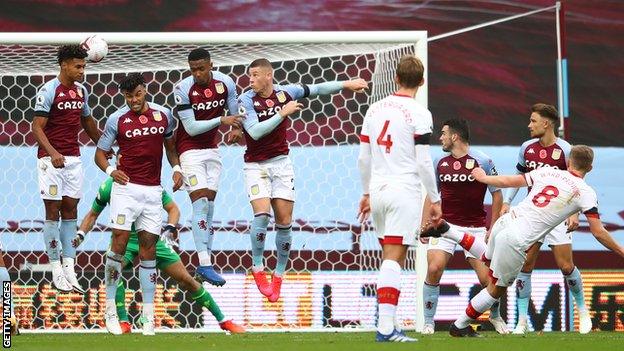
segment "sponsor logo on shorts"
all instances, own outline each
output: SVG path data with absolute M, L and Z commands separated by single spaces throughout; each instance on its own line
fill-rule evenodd
M 216 92 L 220 94 L 224 93 L 225 89 L 225 88 L 222 82 L 219 82 L 215 84 L 215 88 Z
M 252 195 L 258 195 L 260 191 L 259 192 L 259 187 L 256 183 L 255 185 L 252 185 L 250 190 Z
M 119 214 L 116 219 L 116 223 L 119 225 L 121 225 L 125 224 L 126 218 L 125 214 Z
M 52 196 L 56 196 L 58 193 L 58 186 L 56 185 L 50 185 L 49 188 L 49 194 Z
M 190 186 L 196 186 L 198 184 L 198 180 L 196 175 L 191 175 L 189 178 L 189 182 Z

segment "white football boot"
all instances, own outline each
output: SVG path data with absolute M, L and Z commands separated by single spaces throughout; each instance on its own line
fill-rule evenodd
M 105 322 L 106 328 L 108 332 L 114 335 L 120 335 L 123 333 L 120 325 L 118 317 L 114 300 L 107 300 L 106 304 L 105 317 Z
M 148 316 L 144 315 L 139 319 L 139 323 L 141 326 L 142 330 L 142 334 L 146 336 L 151 336 L 155 335 L 154 317 L 152 316 Z
M 592 322 L 590 316 L 589 311 L 585 310 L 584 312 L 580 312 L 579 315 L 579 331 L 581 334 L 585 334 L 589 333 L 592 329 Z
M 520 335 L 526 334 L 529 330 L 528 325 L 526 318 L 520 318 L 514 330 L 513 329 L 513 334 Z
M 74 268 L 74 258 L 63 258 L 63 266 L 62 264 L 64 275 L 67 280 L 72 286 L 75 291 L 79 293 L 84 294 L 85 292 L 84 288 L 78 282 Z
M 509 331 L 505 322 L 500 316 L 496 318 L 492 318 L 490 315 L 489 322 L 493 325 L 495 329 L 498 334 L 509 334 Z
M 432 324 L 424 324 L 421 334 L 426 335 L 431 335 L 435 333 L 435 326 Z
M 56 262 L 51 262 L 52 268 L 52 283 L 53 287 L 62 292 L 70 292 L 74 290 L 73 286 L 70 283 L 65 276 L 64 271 L 59 261 L 54 261 Z

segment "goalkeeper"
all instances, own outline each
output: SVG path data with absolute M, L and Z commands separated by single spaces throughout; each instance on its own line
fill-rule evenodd
M 194 301 L 209 310 L 218 321 L 221 329 L 234 333 L 244 333 L 245 329 L 231 320 L 227 320 L 210 294 L 204 289 L 200 283 L 193 279 L 182 264 L 179 255 L 172 249 L 177 233 L 176 225 L 180 216 L 179 208 L 168 193 L 163 190 L 162 195 L 162 204 L 168 215 L 168 223 L 156 245 L 156 263 L 158 268 L 166 273 L 178 283 L 179 287 L 191 293 Z M 109 178 L 99 186 L 98 193 L 92 204 L 91 209 L 82 221 L 76 236 L 73 241 L 74 247 L 78 247 L 83 241 L 85 236 L 93 227 L 98 217 L 110 201 L 113 178 Z M 122 329 L 124 333 L 130 333 L 131 327 L 125 305 L 125 290 L 124 283 L 120 280 L 116 294 L 117 311 Z M 133 224 L 124 256 L 124 268 L 132 265 L 139 252 L 138 236 Z

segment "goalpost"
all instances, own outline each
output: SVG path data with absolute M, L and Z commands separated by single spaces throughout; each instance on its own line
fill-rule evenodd
M 186 56 L 191 49 L 201 45 L 210 51 L 216 69 L 231 76 L 237 83 L 239 93 L 247 89 L 246 67 L 254 58 L 265 57 L 274 63 L 276 83 L 318 83 L 323 81 L 362 78 L 371 83 L 366 94 L 343 93 L 304 100 L 305 109 L 292 120 L 288 135 L 296 175 L 297 199 L 293 219 L 293 251 L 280 302 L 271 305 L 260 295 L 247 271 L 250 265 L 248 230 L 252 215 L 243 186 L 242 171 L 243 146 L 220 146 L 223 162 L 223 170 L 215 208 L 213 261 L 228 282 L 222 289 L 205 285 L 227 316 L 254 330 L 372 330 L 376 323 L 375 284 L 381 253 L 374 231 L 357 223 L 356 214 L 361 188 L 356 164 L 359 131 L 365 111 L 370 104 L 394 92 L 394 70 L 402 54 L 416 54 L 427 68 L 427 33 L 423 31 L 387 32 L 99 33 L 109 43 L 109 54 L 102 62 L 87 64 L 85 83 L 90 94 L 89 104 L 101 130 L 107 116 L 125 103 L 117 88 L 118 79 L 127 72 L 142 72 L 148 80 L 148 91 L 152 101 L 173 108 L 173 86 L 189 74 Z M 101 215 L 97 226 L 78 250 L 77 264 L 80 283 L 89 289 L 86 294 L 57 294 L 51 286 L 42 236 L 44 212 L 38 192 L 36 165 L 36 144 L 30 131 L 36 90 L 57 74 L 56 48 L 59 44 L 78 43 L 93 33 L 0 33 L 0 120 L 0 165 L 4 173 L 0 183 L 0 224 L 6 262 L 13 278 L 13 298 L 21 329 L 42 332 L 67 328 L 76 331 L 102 331 L 104 305 L 103 254 L 108 247 L 110 232 L 106 226 L 108 210 Z M 178 290 L 171 279 L 160 277 L 156 296 L 156 322 L 158 327 L 189 331 L 219 330 L 217 324 L 208 312 L 192 305 L 190 298 Z M 422 286 L 427 269 L 425 248 L 419 247 L 409 251 L 407 268 L 403 275 L 399 317 L 406 328 L 422 328 Z M 79 221 L 86 213 L 104 176 L 93 163 L 94 147 L 82 131 L 80 137 L 85 180 L 79 210 Z M 181 210 L 180 254 L 191 273 L 197 264 L 189 223 L 191 211 L 187 193 L 179 192 L 173 195 Z M 132 320 L 141 308 L 138 279 L 131 270 L 123 273 L 127 283 L 126 300 Z M 269 267 L 274 267 L 274 232 L 270 231 L 267 238 Z M 418 91 L 417 100 L 427 107 L 427 73 L 425 69 L 425 85 Z M 162 176 L 165 188 L 170 189 L 170 168 Z

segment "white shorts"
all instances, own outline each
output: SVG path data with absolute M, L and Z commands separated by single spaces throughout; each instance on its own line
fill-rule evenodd
M 64 168 L 56 168 L 52 165 L 50 156 L 46 156 L 37 160 L 38 179 L 41 198 L 45 200 L 62 200 L 63 196 L 79 199 L 82 197 L 83 171 L 80 157 L 74 156 L 65 156 Z
M 490 267 L 490 274 L 494 279 L 497 286 L 504 287 L 508 287 L 512 285 L 520 272 L 526 260 L 525 244 L 522 239 L 527 225 L 525 221 L 521 218 L 512 218 L 512 214 L 508 213 L 499 218 L 493 226 L 489 240 L 487 250 L 485 256 L 491 258 Z
M 380 243 L 385 244 L 393 244 L 414 246 L 418 236 L 421 223 L 422 213 L 422 200 L 420 194 L 414 191 L 406 191 L 405 187 L 398 185 L 385 185 L 381 189 L 370 192 L 370 203 L 373 221 L 375 226 Z
M 568 244 L 572 244 L 572 232 L 567 233 L 567 226 L 565 221 L 564 221 L 551 230 L 544 238 L 541 242 L 546 244 L 549 246 L 555 246 Z
M 162 186 L 148 186 L 129 183 L 125 185 L 121 185 L 117 183 L 113 183 L 111 194 L 110 211 L 110 227 L 117 229 L 130 231 L 134 223 L 136 231 L 146 231 L 153 234 L 159 235 L 161 230 L 162 220 Z
M 219 153 L 218 149 L 198 149 L 196 150 L 190 150 L 183 152 L 180 156 L 180 164 L 184 178 L 184 187 L 189 193 L 199 189 L 207 189 L 217 191 L 222 167 L 221 157 Z
M 453 255 L 456 249 L 459 244 L 454 241 L 443 237 L 438 238 L 430 238 L 427 250 L 441 250 L 450 254 Z M 463 233 L 467 233 L 472 235 L 484 241 L 487 231 L 486 227 L 465 227 L 454 225 L 449 223 L 450 227 L 456 231 Z M 464 255 L 466 259 L 471 258 L 477 258 L 464 249 Z
M 245 185 L 250 201 L 262 198 L 279 198 L 295 202 L 294 177 L 294 169 L 290 157 L 285 157 L 280 157 L 260 162 L 246 162 L 244 166 Z

